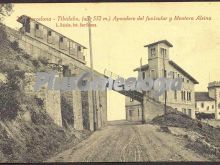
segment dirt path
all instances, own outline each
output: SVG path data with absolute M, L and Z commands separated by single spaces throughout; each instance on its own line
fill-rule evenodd
M 207 159 L 196 153 L 184 147 L 186 143 L 184 139 L 176 137 L 176 136 L 159 131 L 157 126 L 150 125 L 126 124 L 120 123 L 118 124 L 112 124 L 106 127 L 101 130 L 95 132 L 87 139 L 83 141 L 77 145 L 72 147 L 71 149 L 67 150 L 48 160 L 48 162 L 88 162 L 101 161 L 107 162 L 111 161 L 115 162 L 132 161 L 206 161 Z

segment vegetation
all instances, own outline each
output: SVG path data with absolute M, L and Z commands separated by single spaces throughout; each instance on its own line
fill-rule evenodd
M 4 18 L 6 16 L 12 15 L 11 14 L 13 11 L 13 4 L 9 3 L 1 3 L 0 6 L 0 23 Z
M 3 120 L 8 120 L 15 119 L 15 118 L 17 115 L 19 110 L 21 109 L 20 106 L 24 100 L 24 94 L 21 88 L 22 88 L 21 83 L 22 85 L 22 79 L 24 79 L 24 71 L 19 71 L 9 70 L 7 76 L 7 80 L 8 80 L 6 84 L 2 84 L 0 87 L 0 119 Z

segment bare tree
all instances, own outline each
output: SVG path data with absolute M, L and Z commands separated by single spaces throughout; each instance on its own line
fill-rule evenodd
M 9 3 L 4 3 L 0 4 L 0 22 L 5 18 L 3 17 L 8 16 L 12 13 L 13 9 L 13 4 Z

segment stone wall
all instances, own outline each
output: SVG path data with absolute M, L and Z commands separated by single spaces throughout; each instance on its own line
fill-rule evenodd
M 66 92 L 61 92 L 61 108 L 62 118 L 62 122 L 63 126 L 67 128 L 68 127 L 73 127 L 74 125 L 74 121 L 73 104 L 73 96 L 71 91 L 64 91 Z
M 144 118 L 145 122 L 147 122 L 151 121 L 154 117 L 159 116 L 164 114 L 164 104 L 150 99 L 148 99 L 145 95 L 143 103 L 144 114 Z M 174 108 L 170 107 L 172 106 L 167 105 L 167 111 L 174 110 Z
M 89 98 L 88 94 L 88 91 L 81 91 L 82 108 L 82 110 L 83 123 L 83 127 L 84 129 L 88 129 L 89 131 L 90 127 L 90 123 L 89 120 L 90 122 L 89 115 L 89 105 L 88 96 Z
M 83 125 L 82 110 L 82 104 L 81 95 L 81 91 L 74 91 L 72 92 L 73 94 L 73 106 L 74 122 L 74 128 L 77 130 L 81 130 L 83 129 Z
M 42 100 L 43 106 L 43 108 L 54 121 L 57 125 L 62 126 L 61 108 L 60 93 L 60 91 L 50 91 L 46 89 L 48 88 L 43 87 L 42 89 L 38 91 L 34 91 L 34 86 L 36 78 L 36 74 L 32 73 L 25 73 L 25 78 L 24 83 L 26 84 L 24 88 L 25 93 L 28 95 L 33 95 L 37 98 L 41 100 Z

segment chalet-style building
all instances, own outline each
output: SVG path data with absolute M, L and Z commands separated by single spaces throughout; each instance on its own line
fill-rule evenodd
M 137 71 L 139 76 L 143 76 L 143 78 L 148 77 L 155 79 L 162 77 L 164 77 L 164 65 L 165 67 L 165 72 L 168 78 L 168 73 L 171 72 L 173 79 L 178 77 L 182 78 L 183 84 L 182 82 L 182 87 L 181 91 L 175 91 L 171 90 L 167 91 L 167 105 L 173 107 L 173 108 L 186 114 L 195 119 L 195 95 L 194 88 L 195 84 L 198 84 L 198 81 L 178 65 L 174 61 L 170 60 L 169 48 L 174 46 L 166 40 L 162 40 L 160 41 L 146 45 L 148 49 L 148 64 L 146 64 L 141 67 L 134 69 L 134 71 Z M 129 98 L 126 98 L 126 112 L 127 120 L 141 120 L 141 104 Z M 146 93 L 148 97 L 152 98 L 156 101 L 164 103 L 165 94 L 158 96 L 155 95 L 155 91 L 151 90 Z

